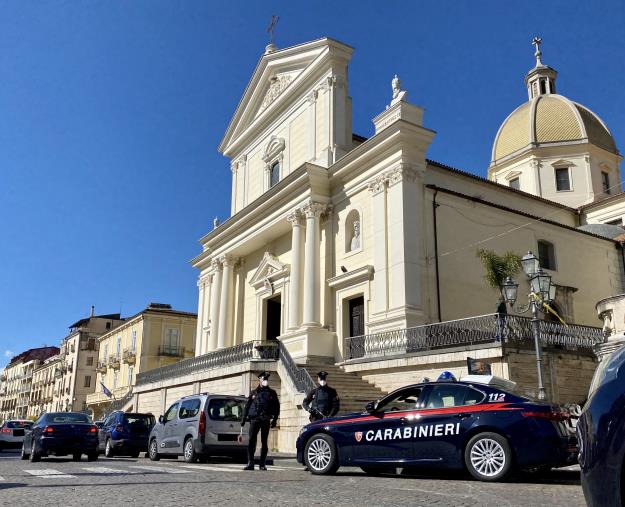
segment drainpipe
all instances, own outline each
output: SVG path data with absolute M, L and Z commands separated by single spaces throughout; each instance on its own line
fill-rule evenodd
M 438 321 L 442 323 L 442 320 L 440 290 L 439 260 L 438 251 L 437 219 L 437 213 L 436 211 L 439 204 L 436 203 L 436 199 L 438 191 L 438 187 L 432 186 L 434 190 L 433 201 L 432 200 L 433 210 L 433 220 L 434 242 L 435 264 L 436 289 L 437 305 L 437 309 Z

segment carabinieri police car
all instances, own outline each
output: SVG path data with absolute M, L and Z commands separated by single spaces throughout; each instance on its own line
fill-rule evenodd
M 475 478 L 485 481 L 503 480 L 514 468 L 529 469 L 546 468 L 570 465 L 575 462 L 577 450 L 576 438 L 566 425 L 569 414 L 551 405 L 535 402 L 509 391 L 515 387 L 515 383 L 492 376 L 471 375 L 459 380 L 426 382 L 398 389 L 377 402 L 369 402 L 365 412 L 325 419 L 307 425 L 303 428 L 297 441 L 297 459 L 314 474 L 333 474 L 341 466 L 359 466 L 367 473 L 378 473 L 399 467 L 406 468 L 421 466 L 457 469 L 465 467 Z

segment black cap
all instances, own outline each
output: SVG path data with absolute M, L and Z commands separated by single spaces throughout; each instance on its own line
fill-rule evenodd
M 258 378 L 262 380 L 268 380 L 270 376 L 270 373 L 265 371 L 258 375 Z
M 317 375 L 319 379 L 324 380 L 325 380 L 328 375 L 329 374 L 325 371 L 319 371 Z

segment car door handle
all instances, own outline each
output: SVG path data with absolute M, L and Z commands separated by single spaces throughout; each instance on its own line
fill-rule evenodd
M 472 414 L 470 413 L 460 413 L 455 416 L 455 417 L 461 419 L 465 419 L 471 417 Z

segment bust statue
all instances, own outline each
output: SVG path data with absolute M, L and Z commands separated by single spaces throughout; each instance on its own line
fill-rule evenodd
M 360 248 L 361 241 L 360 234 L 360 223 L 357 219 L 353 224 L 353 234 L 350 245 L 350 251 L 352 251 L 356 250 Z
M 217 217 L 215 217 L 213 221 L 213 228 L 216 229 L 220 224 L 219 218 Z
M 391 83 L 392 87 L 392 97 L 391 106 L 405 99 L 407 95 L 406 91 L 401 89 L 401 81 L 396 73 Z

